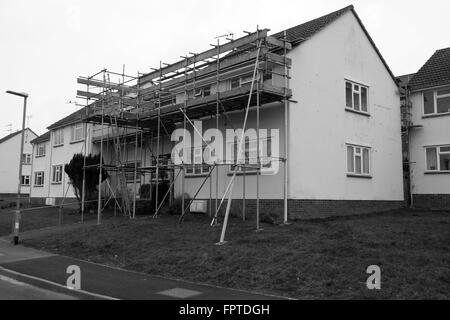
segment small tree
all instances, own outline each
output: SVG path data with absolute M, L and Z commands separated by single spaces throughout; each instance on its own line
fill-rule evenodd
M 85 201 L 88 201 L 88 205 L 85 205 L 85 209 L 89 209 L 90 200 L 95 200 L 98 191 L 97 187 L 99 183 L 99 175 L 100 169 L 98 165 L 100 164 L 100 156 L 89 154 L 86 158 L 85 181 Z M 75 195 L 80 205 L 80 212 L 81 210 L 81 206 L 83 183 L 83 174 L 84 158 L 83 154 L 79 153 L 74 155 L 70 163 L 65 165 L 64 169 L 70 180 L 74 190 Z M 108 173 L 103 167 L 102 174 L 102 182 L 108 178 Z

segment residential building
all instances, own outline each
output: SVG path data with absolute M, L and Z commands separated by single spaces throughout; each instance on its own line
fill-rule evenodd
M 436 51 L 431 57 L 411 79 L 408 84 L 408 100 L 411 106 L 411 120 L 409 134 L 410 167 L 412 202 L 415 207 L 450 209 L 450 85 L 450 47 Z
M 201 161 L 191 165 L 171 166 L 168 160 L 175 145 L 170 137 L 174 130 L 186 127 L 193 141 L 198 140 L 201 147 L 192 149 L 191 157 L 195 160 L 204 150 L 214 139 L 200 137 L 199 131 L 206 134 L 209 129 L 218 128 L 221 132 L 242 127 L 248 102 L 250 107 L 246 125 L 245 162 L 258 158 L 257 137 L 250 130 L 267 129 L 267 137 L 260 137 L 259 147 L 262 166 L 259 172 L 254 167 L 241 165 L 234 184 L 232 209 L 254 213 L 258 204 L 261 212 L 283 213 L 287 199 L 287 210 L 291 218 L 316 217 L 363 213 L 393 209 L 404 205 L 402 169 L 402 153 L 400 95 L 397 81 L 353 7 L 350 6 L 271 36 L 264 30 L 218 47 L 217 59 L 213 60 L 214 48 L 140 77 L 136 86 L 128 86 L 97 81 L 92 78 L 79 78 L 78 83 L 107 88 L 103 94 L 78 91 L 78 95 L 98 101 L 88 106 L 86 121 L 105 125 L 105 131 L 98 129 L 92 135 L 92 150 L 101 153 L 108 165 L 117 164 L 118 152 L 121 159 L 115 171 L 124 173 L 130 190 L 137 195 L 140 185 L 149 184 L 153 190 L 159 181 L 173 182 L 172 197 L 180 197 L 184 194 L 202 201 L 209 212 L 214 212 L 217 203 L 224 195 L 236 165 L 236 158 L 222 166 L 206 165 Z M 235 139 L 231 144 L 216 145 L 217 150 L 237 153 L 237 143 Z M 64 187 L 50 187 L 47 196 L 63 195 Z M 63 125 L 49 127 L 56 142 L 63 138 L 55 131 Z M 249 42 L 252 37 L 265 43 L 266 48 L 261 49 Z M 64 163 L 62 156 L 53 155 L 52 164 Z M 110 186 L 119 186 L 118 178 L 111 174 Z M 202 120 L 201 129 L 193 129 L 193 120 Z M 197 68 L 195 59 L 203 56 L 203 66 Z M 115 138 L 120 133 L 123 137 L 118 148 Z M 51 149 L 55 154 L 58 149 L 56 144 Z M 190 69 L 185 69 L 188 64 L 195 66 Z M 137 134 L 133 127 L 140 128 Z M 259 62 L 260 69 L 254 67 Z
M 24 134 L 24 150 L 22 155 L 20 155 L 21 141 L 21 135 L 22 131 L 18 131 L 10 134 L 0 139 L 0 153 L 2 156 L 2 164 L 0 168 L 0 196 L 3 198 L 13 197 L 17 194 L 18 186 L 19 162 L 22 166 L 22 174 L 21 181 L 22 185 L 21 190 L 21 194 L 28 195 L 30 194 L 31 179 L 31 173 L 33 164 L 32 153 L 32 146 L 31 141 L 38 136 L 30 129 L 26 128 Z
M 81 122 L 81 115 L 83 110 L 79 110 L 49 126 L 47 132 L 32 141 L 34 162 L 32 182 L 32 198 L 37 199 L 49 205 L 53 205 L 61 202 L 63 198 L 75 199 L 75 195 L 69 179 L 67 175 L 64 171 L 64 166 L 70 162 L 75 153 L 84 153 L 85 143 L 85 129 L 87 136 L 86 149 L 88 153 L 92 152 L 91 133 L 89 124 Z

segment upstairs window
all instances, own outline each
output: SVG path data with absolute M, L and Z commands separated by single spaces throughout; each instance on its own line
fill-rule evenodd
M 42 157 L 46 155 L 46 143 L 41 143 L 36 146 L 36 157 Z
M 427 91 L 423 93 L 424 111 L 424 115 L 443 114 L 450 113 L 450 87 L 440 89 L 436 90 Z
M 84 127 L 83 123 L 79 123 L 74 125 L 71 127 L 71 142 L 83 141 L 82 140 L 84 139 Z
M 432 172 L 445 172 L 450 171 L 450 145 L 445 146 L 433 147 L 426 147 L 426 170 Z
M 345 82 L 346 102 L 346 108 L 359 112 L 368 113 L 368 87 L 355 83 L 348 81 Z
M 22 164 L 26 165 L 30 165 L 32 161 L 32 155 L 30 154 L 22 154 Z
M 347 173 L 353 175 L 368 176 L 371 174 L 370 161 L 370 155 L 371 149 L 368 147 L 359 146 L 351 145 L 347 145 Z
M 53 134 L 54 140 L 54 146 L 60 146 L 64 144 L 64 140 L 63 129 L 57 129 L 59 130 L 55 130 Z

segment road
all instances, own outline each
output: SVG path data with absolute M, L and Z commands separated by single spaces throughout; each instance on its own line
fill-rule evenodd
M 0 275 L 0 300 L 75 300 L 75 298 L 68 295 L 57 293 L 50 291 L 38 288 L 28 284 Z

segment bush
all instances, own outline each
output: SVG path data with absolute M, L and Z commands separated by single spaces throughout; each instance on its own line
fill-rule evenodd
M 261 222 L 269 224 L 276 224 L 280 222 L 280 216 L 277 212 L 271 211 L 267 212 L 263 212 L 261 216 Z
M 151 188 L 150 184 L 142 184 L 139 191 L 140 197 L 142 199 L 149 199 L 150 197 L 150 192 Z

